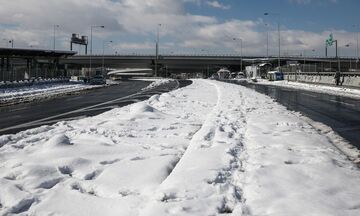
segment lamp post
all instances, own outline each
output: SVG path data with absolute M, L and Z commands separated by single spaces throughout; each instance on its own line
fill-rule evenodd
M 53 50 L 57 49 L 56 48 L 56 28 L 57 28 L 61 27 L 58 25 L 54 25 L 53 28 Z
M 352 66 L 351 57 L 350 60 L 349 65 L 350 63 L 349 68 L 350 72 L 352 68 Z M 352 43 L 349 43 L 344 46 L 347 48 L 351 47 Z M 357 50 L 354 51 L 357 52 Z
M 158 24 L 157 27 L 157 32 L 156 45 L 156 49 L 155 64 L 155 77 L 157 77 L 158 73 L 158 63 L 159 47 L 159 33 L 161 25 L 162 24 Z
M 306 50 L 303 51 L 304 63 L 304 69 L 303 69 L 305 73 L 305 71 L 306 57 Z M 310 50 L 313 52 L 315 52 L 315 49 Z M 310 65 L 309 68 L 310 70 Z
M 265 27 L 266 25 L 266 43 L 267 41 L 266 49 L 266 54 L 268 59 L 269 57 L 269 26 L 266 22 Z
M 243 64 L 243 59 L 242 61 L 243 55 L 242 49 L 243 47 L 243 40 L 240 38 L 233 38 L 234 41 L 239 40 L 240 42 L 240 68 L 239 72 L 243 71 L 242 70 Z
M 7 45 L 11 43 L 11 48 L 14 48 L 14 40 L 12 39 L 2 39 L 6 41 L 7 47 L 9 46 Z
M 281 47 L 281 42 L 280 27 L 280 23 L 278 19 L 277 23 L 278 37 L 278 67 L 280 71 L 280 63 Z M 269 13 L 267 12 L 263 14 L 266 16 L 272 15 L 276 16 L 280 16 L 279 15 L 278 13 Z
M 93 28 L 104 28 L 106 27 L 102 25 L 100 26 L 91 26 L 90 41 L 90 56 L 89 61 L 90 59 L 89 71 L 88 75 L 90 75 L 92 68 L 92 36 Z
M 357 58 L 356 63 L 356 70 L 358 69 L 359 55 L 359 24 L 354 24 L 353 26 L 356 30 L 356 60 Z
M 106 43 L 111 43 L 114 41 L 109 40 L 111 41 L 103 41 L 103 48 L 102 52 L 103 50 L 102 55 L 102 71 L 104 72 L 105 67 L 104 66 L 104 62 L 105 48 Z

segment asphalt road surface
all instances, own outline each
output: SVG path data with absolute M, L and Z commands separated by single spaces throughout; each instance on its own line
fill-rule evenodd
M 274 98 L 278 102 L 291 110 L 297 111 L 317 122 L 321 122 L 329 126 L 341 136 L 347 140 L 353 145 L 360 148 L 360 100 L 345 97 L 307 91 L 275 86 L 269 86 L 244 83 L 241 84 Z
M 23 104 L 19 104 L 0 108 L 0 135 L 14 133 L 27 129 L 36 127 L 47 124 L 53 124 L 59 121 L 66 120 L 72 120 L 96 115 L 115 108 L 125 106 L 129 104 L 145 100 L 155 94 L 159 94 L 173 90 L 177 88 L 183 87 L 192 83 L 192 81 L 186 80 L 181 80 L 179 81 L 174 81 L 164 85 L 162 85 L 150 90 L 142 91 L 141 89 L 149 85 L 151 82 L 139 81 L 126 81 L 122 82 L 118 85 L 114 85 L 109 87 L 98 89 L 78 95 L 63 96 L 55 99 L 38 102 Z

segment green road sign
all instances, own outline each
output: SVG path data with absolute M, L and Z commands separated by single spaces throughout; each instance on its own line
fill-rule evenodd
M 334 35 L 330 34 L 328 39 L 326 39 L 326 45 L 328 46 L 332 46 L 334 42 L 333 36 Z

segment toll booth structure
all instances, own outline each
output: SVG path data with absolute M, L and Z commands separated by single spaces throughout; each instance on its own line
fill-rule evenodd
M 65 58 L 76 54 L 76 52 L 72 51 L 51 50 L 39 49 L 32 49 L 10 48 L 0 48 L 0 81 L 8 81 L 27 80 L 42 77 L 40 78 L 44 78 L 67 77 L 65 65 L 59 65 L 60 58 Z

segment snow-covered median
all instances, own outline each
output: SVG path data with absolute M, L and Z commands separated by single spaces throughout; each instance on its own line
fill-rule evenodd
M 315 84 L 302 83 L 283 80 L 284 81 L 275 81 L 261 80 L 257 80 L 259 81 L 255 84 L 268 85 L 279 86 L 284 87 L 298 89 L 316 92 L 342 96 L 356 98 L 356 99 L 360 99 L 360 89 L 350 88 L 345 87 L 341 86 L 331 86 Z
M 99 88 L 103 86 L 95 85 L 76 84 L 72 83 L 54 83 L 56 84 L 51 84 L 35 85 L 22 87 L 10 88 L 0 88 L 0 104 L 17 103 L 24 101 L 29 101 L 56 96 L 58 95 L 72 93 L 90 89 Z
M 272 99 L 241 86 L 214 81 L 195 80 L 192 85 L 172 92 L 153 96 L 149 100 L 113 110 L 94 117 L 68 122 L 60 122 L 52 126 L 44 126 L 15 134 L 0 136 L 0 214 L 23 213 L 31 215 L 215 215 L 219 214 L 242 215 L 360 215 L 360 169 L 334 146 L 332 140 L 320 132 L 297 114 L 276 103 Z

